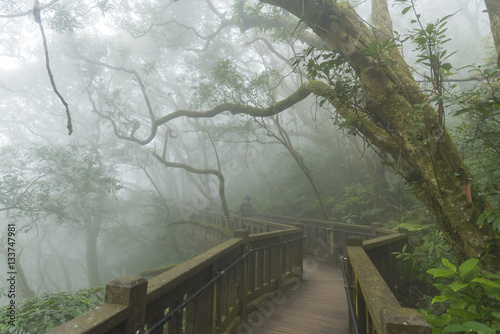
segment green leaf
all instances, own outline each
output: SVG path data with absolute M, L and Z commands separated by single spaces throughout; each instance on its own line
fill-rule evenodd
M 468 321 L 463 324 L 466 328 L 466 330 L 474 330 L 479 332 L 480 333 L 490 333 L 495 334 L 495 331 L 488 326 L 482 323 L 474 321 Z
M 451 296 L 445 295 L 434 296 L 431 303 L 433 304 L 437 302 L 443 302 L 447 300 L 452 300 L 456 299 Z
M 476 266 L 479 261 L 478 259 L 470 259 L 461 264 L 461 265 L 459 268 L 459 273 L 460 277 L 464 278 L 464 276 L 468 273 Z
M 447 313 L 452 314 L 452 315 L 468 319 L 481 319 L 481 316 L 477 314 L 461 308 L 454 308 L 450 307 L 447 311 Z
M 402 12 L 402 15 L 404 15 L 413 7 L 409 6 L 405 8 L 404 8 Z
M 443 329 L 443 333 L 450 333 L 459 332 L 463 332 L 467 330 L 467 327 L 461 324 L 452 324 L 447 326 Z
M 441 65 L 441 69 L 442 69 L 446 71 L 448 71 L 452 69 L 452 65 L 449 63 L 445 63 Z
M 449 285 L 445 284 L 435 283 L 437 284 L 434 284 L 435 287 L 444 294 L 453 294 L 454 292 Z
M 496 217 L 494 221 L 492 223 L 493 229 L 499 232 L 500 232 L 500 215 L 496 215 Z
M 471 280 L 471 282 L 482 283 L 480 284 L 491 286 L 495 288 L 500 289 L 500 282 L 496 281 L 498 282 L 493 281 L 483 278 L 475 278 Z
M 81 313 L 82 315 L 82 312 L 78 310 L 74 309 L 76 310 L 71 310 L 71 313 L 72 317 L 76 317 L 80 315 Z
M 427 270 L 427 273 L 432 274 L 434 278 L 437 277 L 451 277 L 455 275 L 455 271 L 452 271 L 448 269 L 442 268 L 435 268 Z
M 449 268 L 449 269 L 455 273 L 457 271 L 456 266 L 451 263 L 448 259 L 444 258 L 442 260 L 443 265 L 444 265 Z
M 450 286 L 453 290 L 453 291 L 457 291 L 464 288 L 468 286 L 468 283 L 464 283 L 456 281 L 455 281 L 451 283 Z

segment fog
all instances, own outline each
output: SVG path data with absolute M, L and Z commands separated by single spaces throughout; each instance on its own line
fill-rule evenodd
M 279 8 L 253 1 L 245 1 L 247 15 L 259 13 L 263 22 L 242 19 L 238 1 L 55 1 L 41 3 L 41 15 L 47 40 L 51 70 L 59 92 L 68 103 L 74 133 L 68 136 L 67 115 L 49 80 L 40 30 L 31 13 L 32 1 L 2 1 L 0 5 L 0 149 L 3 155 L 0 164 L 1 277 L 7 272 L 7 224 L 16 225 L 15 252 L 18 277 L 16 301 L 37 295 L 105 285 L 110 280 L 126 275 L 139 275 L 144 270 L 181 263 L 214 245 L 194 240 L 180 227 L 165 227 L 170 222 L 187 218 L 179 207 L 212 208 L 222 211 L 224 200 L 233 215 L 246 194 L 252 197 L 253 210 L 293 216 L 297 215 L 366 225 L 383 221 L 389 228 L 416 218 L 430 224 L 434 219 L 407 189 L 405 183 L 384 160 L 395 162 L 389 155 L 375 150 L 329 103 L 313 95 L 268 118 L 218 111 L 217 106 L 225 103 L 264 109 L 288 97 L 308 79 L 304 49 L 313 44 L 320 50 L 324 45 L 304 24 Z M 445 61 L 454 65 L 451 79 L 468 79 L 471 75 L 466 65 L 481 64 L 496 58 L 489 21 L 483 1 L 442 1 L 418 0 L 415 6 L 425 24 L 449 15 L 446 36 L 451 39 L 443 46 L 451 56 Z M 426 81 L 429 73 L 419 60 L 415 45 L 409 40 L 402 43 L 401 52 L 414 71 L 416 81 Z M 405 5 L 388 1 L 394 28 L 401 36 L 411 34 L 411 12 L 401 15 Z M 370 1 L 349 1 L 368 24 L 372 24 Z M 461 123 L 450 105 L 446 110 L 449 129 Z M 0 305 L 8 305 L 8 283 L 2 279 Z M 226 198 L 220 199 L 217 170 L 224 176 Z M 457 82 L 456 92 L 471 87 L 471 82 Z M 314 189 L 314 183 L 323 203 L 323 212 Z M 432 85 L 423 82 L 424 92 Z M 304 165 L 313 180 L 307 178 Z M 355 88 L 355 78 L 348 82 Z

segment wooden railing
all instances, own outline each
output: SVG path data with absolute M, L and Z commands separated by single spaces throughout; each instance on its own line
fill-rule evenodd
M 356 319 L 350 323 L 351 331 L 356 324 L 359 333 L 365 333 L 390 334 L 394 333 L 409 334 L 431 334 L 431 328 L 415 309 L 402 308 L 393 293 L 395 287 L 399 282 L 399 277 L 395 255 L 392 252 L 401 250 L 402 246 L 408 243 L 408 235 L 407 230 L 401 230 L 394 234 L 363 241 L 360 237 L 350 237 L 347 241 L 347 281 L 352 307 L 349 311 L 354 313 Z
M 335 222 L 310 219 L 299 217 L 290 217 L 279 215 L 260 213 L 256 213 L 250 218 L 244 217 L 242 222 L 271 221 L 284 225 L 295 224 L 302 224 L 304 228 L 304 235 L 306 238 L 304 242 L 304 252 L 313 255 L 316 259 L 328 261 L 333 264 L 338 265 L 341 256 L 346 255 L 347 239 L 352 236 L 357 236 L 365 240 L 383 236 L 394 235 L 395 231 L 382 228 L 380 223 L 374 223 L 369 226 L 358 225 Z
M 49 332 L 50 334 L 93 333 L 162 333 L 165 328 L 170 333 L 221 333 L 244 332 L 250 318 L 267 303 L 279 303 L 287 289 L 298 287 L 302 273 L 303 253 L 308 253 L 319 261 L 329 260 L 334 263 L 344 255 L 347 259 L 348 284 L 347 289 L 350 293 L 355 319 L 351 324 L 351 332 L 354 333 L 354 323 L 358 326 L 361 333 L 430 333 L 430 327 L 414 309 L 401 308 L 392 290 L 398 283 L 399 274 L 395 257 L 391 252 L 399 251 L 408 240 L 408 232 L 403 230 L 396 232 L 381 228 L 379 224 L 363 226 L 316 220 L 265 214 L 257 214 L 252 217 L 235 217 L 228 223 L 219 211 L 190 211 L 192 218 L 220 227 L 219 232 L 212 229 L 206 233 L 219 234 L 221 229 L 236 229 L 232 238 L 184 263 L 147 281 L 143 278 L 127 276 L 110 282 L 106 287 L 105 303 Z M 192 227 L 203 230 L 203 225 Z
M 247 230 L 234 230 L 234 237 L 180 265 L 147 281 L 143 278 L 128 276 L 117 279 L 107 284 L 104 304 L 50 331 L 51 334 L 92 333 L 149 333 L 160 334 L 167 328 L 169 333 L 230 333 L 242 326 L 249 325 L 245 322 L 262 303 L 276 301 L 283 297 L 285 290 L 296 287 L 302 273 L 303 230 L 301 226 L 296 227 L 271 223 L 266 227 L 259 224 L 259 228 L 273 231 L 249 235 Z M 222 224 L 223 220 L 217 220 L 211 213 L 203 213 L 209 222 Z
M 400 282 L 400 274 L 396 257 L 393 253 L 400 251 L 404 245 L 409 243 L 409 235 L 407 229 L 399 229 L 395 231 L 382 228 L 380 224 L 375 223 L 370 226 L 364 226 L 325 221 L 259 213 L 252 216 L 260 218 L 244 218 L 243 221 L 271 220 L 283 224 L 298 223 L 302 224 L 306 238 L 304 242 L 304 253 L 312 254 L 318 261 L 332 260 L 333 264 L 340 264 L 336 261 L 343 257 L 347 258 L 348 276 L 348 287 L 354 312 L 355 323 L 351 322 L 350 327 L 351 333 L 356 333 L 353 327 L 357 327 L 357 332 L 365 334 L 387 334 L 391 333 L 412 334 L 431 334 L 431 328 L 415 309 L 402 308 L 394 295 L 395 289 Z
M 303 226 L 305 239 L 303 245 L 303 252 L 312 255 L 319 261 L 329 261 L 334 264 L 339 264 L 339 259 L 345 256 L 347 260 L 349 277 L 348 284 L 356 320 L 350 326 L 351 332 L 355 334 L 354 325 L 358 327 L 360 333 L 405 333 L 409 334 L 418 333 L 424 334 L 431 333 L 430 327 L 414 309 L 402 308 L 394 295 L 395 288 L 400 283 L 400 274 L 396 258 L 392 253 L 400 251 L 404 245 L 410 243 L 407 229 L 399 229 L 395 231 L 382 228 L 381 224 L 375 223 L 370 226 L 365 226 L 279 215 L 256 213 L 249 217 L 239 217 L 232 223 L 253 233 L 260 233 L 276 229 L 281 229 L 285 225 L 299 224 Z M 206 211 L 202 215 L 215 217 L 218 213 Z M 216 217 L 211 220 L 217 222 Z M 268 223 L 273 220 L 274 224 Z

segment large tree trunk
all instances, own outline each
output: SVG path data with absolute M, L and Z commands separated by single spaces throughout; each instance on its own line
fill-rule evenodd
M 389 153 L 394 160 L 394 167 L 410 184 L 413 191 L 436 216 L 441 227 L 446 234 L 457 256 L 461 259 L 480 256 L 486 252 L 490 244 L 495 246 L 494 252 L 498 250 L 499 241 L 495 239 L 495 233 L 490 225 L 479 228 L 476 222 L 479 215 L 485 210 L 486 201 L 472 189 L 472 201 L 468 201 L 467 196 L 462 193 L 473 178 L 439 119 L 437 113 L 426 103 L 427 98 L 419 88 L 402 56 L 396 49 L 385 55 L 383 60 L 364 54 L 362 49 L 367 47 L 377 39 L 390 38 L 390 24 L 380 27 L 375 35 L 346 2 L 333 2 L 310 0 L 261 0 L 263 2 L 278 6 L 287 10 L 302 20 L 336 52 L 346 59 L 362 82 L 366 101 L 363 108 L 355 110 L 336 98 L 334 89 L 321 82 L 310 82 L 308 86 L 315 94 L 327 98 L 344 118 L 355 119 L 353 125 L 357 131 L 382 151 Z M 389 15 L 383 1 L 378 1 L 378 9 L 383 20 L 388 23 L 382 16 Z
M 17 300 L 19 301 L 26 298 L 30 298 L 36 295 L 33 289 L 29 285 L 24 272 L 23 267 L 21 263 L 21 257 L 23 250 L 23 248 L 19 246 L 20 249 L 17 253 L 15 260 L 15 268 L 17 272 L 17 286 L 18 296 Z M 9 263 L 8 250 L 6 246 L 8 240 L 7 233 L 3 233 L 5 234 L 0 235 L 0 253 L 4 255 L 6 262 L 4 263 Z
M 97 242 L 101 227 L 103 215 L 102 208 L 98 206 L 97 210 L 93 217 L 86 225 L 86 248 L 87 270 L 87 274 L 89 283 L 89 287 L 96 287 L 100 285 L 100 282 L 98 266 L 98 261 Z
M 500 66 L 500 1 L 496 0 L 485 0 L 485 2 L 490 20 L 490 24 L 494 43 L 498 57 L 497 65 Z

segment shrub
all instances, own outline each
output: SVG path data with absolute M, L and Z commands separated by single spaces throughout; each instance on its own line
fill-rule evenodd
M 442 293 L 432 298 L 432 303 L 442 303 L 446 305 L 446 311 L 439 315 L 423 310 L 418 310 L 433 329 L 432 333 L 452 333 L 461 332 L 485 334 L 493 334 L 500 330 L 500 276 L 490 273 L 484 273 L 478 265 L 479 259 L 470 259 L 461 264 L 458 268 L 445 258 L 441 260 L 445 267 L 429 269 L 427 273 L 433 275 L 434 279 L 439 281 L 433 285 Z
M 25 333 L 44 333 L 72 319 L 103 303 L 105 287 L 92 288 L 80 290 L 73 292 L 63 292 L 55 294 L 47 294 L 45 293 L 35 297 L 25 299 L 16 305 L 16 317 L 14 327 L 9 323 L 10 319 L 8 315 L 9 310 L 7 306 L 0 308 L 0 333 L 14 333 L 18 334 Z

